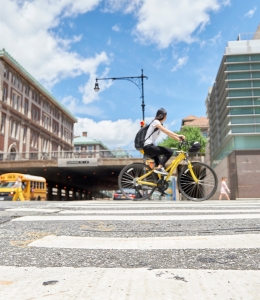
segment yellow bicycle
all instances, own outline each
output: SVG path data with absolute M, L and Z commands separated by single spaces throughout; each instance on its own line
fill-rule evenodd
M 211 167 L 204 163 L 198 162 L 191 162 L 188 158 L 188 153 L 192 150 L 192 145 L 187 152 L 182 150 L 177 151 L 178 155 L 166 168 L 168 175 L 166 176 L 155 173 L 154 170 L 144 163 L 133 163 L 123 168 L 119 175 L 118 181 L 119 187 L 125 197 L 129 199 L 127 191 L 134 189 L 136 198 L 133 200 L 144 200 L 152 196 L 153 192 L 157 190 L 163 195 L 166 190 L 168 189 L 170 178 L 175 170 L 182 161 L 186 162 L 178 174 L 177 181 L 180 193 L 188 200 L 199 201 L 206 200 L 213 196 L 217 188 L 218 184 L 216 173 Z M 180 147 L 181 149 L 183 145 L 189 144 L 186 142 L 181 142 Z

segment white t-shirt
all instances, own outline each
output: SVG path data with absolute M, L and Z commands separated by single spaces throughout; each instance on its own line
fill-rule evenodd
M 144 146 L 151 144 L 152 144 L 156 145 L 155 144 L 156 139 L 159 137 L 161 131 L 159 130 L 161 129 L 159 129 L 152 134 L 153 130 L 154 131 L 156 127 L 156 125 L 160 124 L 160 121 L 158 120 L 154 120 L 150 125 L 147 131 L 145 139 L 147 139 L 144 144 Z M 147 138 L 148 137 L 150 138 Z

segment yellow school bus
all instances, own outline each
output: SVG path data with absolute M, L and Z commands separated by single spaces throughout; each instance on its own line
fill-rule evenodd
M 34 200 L 38 201 L 42 200 L 46 200 L 46 179 L 43 177 L 35 176 L 27 174 L 13 173 L 5 173 L 7 174 L 2 174 L 0 177 L 0 200 L 12 200 L 13 196 L 14 196 L 15 190 L 13 187 L 15 183 L 18 176 L 21 178 L 22 182 L 22 186 L 24 198 L 26 200 Z

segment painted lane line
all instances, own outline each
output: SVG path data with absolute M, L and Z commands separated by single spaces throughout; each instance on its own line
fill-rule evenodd
M 157 215 L 149 216 L 145 215 L 135 216 L 116 216 L 96 215 L 90 216 L 86 215 L 64 216 L 26 216 L 18 218 L 12 219 L 11 222 L 28 221 L 77 221 L 98 220 L 113 220 L 115 221 L 120 220 L 125 221 L 140 220 L 138 221 L 147 220 L 160 220 L 164 221 L 168 220 L 171 221 L 180 220 L 178 221 L 185 220 L 216 220 L 239 219 L 260 219 L 260 214 L 229 214 L 225 215 L 224 214 L 220 215 L 180 215 L 171 215 L 155 216 Z
M 26 212 L 28 211 L 29 212 L 48 212 L 46 213 L 58 212 L 61 210 L 59 209 L 49 209 L 33 208 L 14 208 L 12 209 L 7 209 L 4 211 L 9 211 L 13 212 L 11 211 L 16 212 L 14 211 L 20 212 L 24 212 L 22 211 Z
M 151 205 L 147 204 L 149 205 L 130 205 L 132 206 L 124 205 L 109 206 L 103 205 L 105 206 L 99 205 L 95 205 L 97 206 L 92 205 L 86 206 L 71 206 L 73 205 L 67 206 L 63 206 L 63 208 L 105 208 L 120 208 L 118 209 L 125 208 L 150 208 L 159 209 L 163 207 L 164 208 L 194 208 L 192 207 L 201 208 L 247 208 L 259 208 L 260 210 L 260 205 L 256 206 L 257 205 L 252 206 L 248 205 L 249 206 L 233 205 L 216 205 L 212 206 L 204 205 L 205 206 L 197 205 L 161 205 L 155 206 Z
M 245 249 L 254 248 L 260 248 L 260 234 L 249 234 L 245 235 L 231 235 L 209 236 L 185 236 L 163 237 L 151 237 L 129 238 L 116 238 L 94 237 L 55 236 L 55 235 L 46 236 L 29 244 L 28 246 L 33 247 L 58 248 L 89 249 L 139 250 L 147 250 L 170 249 L 232 249 L 247 248 Z
M 237 210 L 217 209 L 216 210 L 208 209 L 203 210 L 199 209 L 189 210 L 191 209 L 174 209 L 168 210 L 170 209 L 161 210 L 163 209 L 154 210 L 150 209 L 144 210 L 129 209 L 119 210 L 110 209 L 108 210 L 78 210 L 74 211 L 70 210 L 60 211 L 59 214 L 148 214 L 175 213 L 173 214 L 180 213 L 228 213 L 260 213 L 260 209 L 241 209 Z
M 96 268 L 50 267 L 46 268 L 26 267 L 11 267 L 0 267 L 1 280 L 9 285 L 0 289 L 0 298 L 5 300 L 22 299 L 89 299 L 138 300 L 178 299 L 182 300 L 195 299 L 205 300 L 242 299 L 254 300 L 259 299 L 260 291 L 260 271 L 238 270 L 213 270 L 207 269 L 203 270 L 187 269 L 159 269 L 147 270 L 147 268 Z M 53 279 L 57 280 L 57 284 L 46 287 L 41 283 Z

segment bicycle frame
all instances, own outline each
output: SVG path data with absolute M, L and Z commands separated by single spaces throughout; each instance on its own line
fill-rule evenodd
M 198 183 L 199 180 L 198 179 L 194 173 L 191 162 L 188 160 L 187 159 L 187 153 L 183 151 L 180 151 L 180 152 L 177 157 L 176 157 L 166 169 L 166 170 L 168 173 L 168 174 L 165 179 L 168 182 L 174 171 L 177 167 L 183 160 L 187 160 L 188 170 L 189 168 L 192 177 L 195 182 Z M 139 177 L 136 181 L 136 183 L 142 185 L 157 186 L 157 184 L 150 182 L 143 181 L 145 178 L 154 172 L 154 170 L 152 170 Z M 160 174 L 158 174 L 159 178 L 161 179 L 162 175 Z

